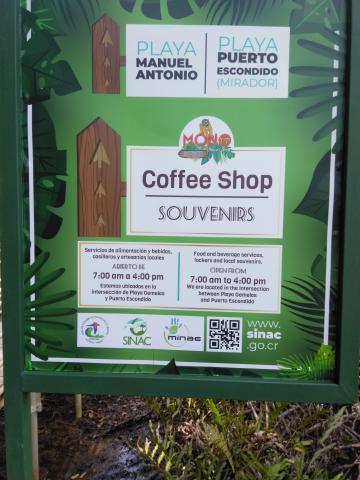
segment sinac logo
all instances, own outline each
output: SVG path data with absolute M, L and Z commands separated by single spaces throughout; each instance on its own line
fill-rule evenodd
M 129 329 L 130 335 L 123 335 L 123 345 L 128 346 L 134 347 L 134 348 L 138 347 L 151 346 L 151 337 L 145 335 L 147 331 L 147 326 L 146 321 L 140 318 L 136 318 L 128 321 L 125 327 Z
M 130 331 L 132 335 L 139 336 L 141 336 L 145 334 L 147 330 L 147 326 L 145 321 L 140 318 L 136 318 L 127 322 Z
M 101 317 L 93 316 L 95 317 L 90 317 L 85 320 L 82 325 L 81 330 L 82 335 L 84 336 L 87 342 L 92 343 L 101 343 L 106 336 L 107 336 L 109 332 L 109 328 L 105 320 Z
M 192 120 L 184 129 L 180 138 L 180 145 L 181 149 L 178 155 L 182 158 L 188 158 L 196 160 L 201 160 L 202 165 L 206 164 L 212 159 L 218 164 L 226 160 L 234 157 L 235 155 L 231 148 L 234 144 L 232 132 L 225 122 L 215 117 L 207 116 L 203 116 Z

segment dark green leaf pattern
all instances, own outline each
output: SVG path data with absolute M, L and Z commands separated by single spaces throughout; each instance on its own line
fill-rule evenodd
M 74 296 L 76 292 L 72 290 L 49 295 L 45 293 L 41 292 L 49 286 L 54 284 L 64 273 L 65 269 L 61 268 L 43 276 L 41 274 L 49 259 L 49 254 L 46 252 L 39 255 L 32 265 L 27 264 L 24 268 L 24 290 L 25 312 L 25 346 L 28 352 L 43 360 L 48 360 L 48 348 L 62 350 L 62 343 L 58 338 L 54 337 L 54 332 L 72 331 L 74 328 L 72 323 L 69 323 L 69 317 L 77 312 L 75 309 L 63 308 L 43 308 L 43 307 L 56 304 Z M 32 294 L 37 294 L 36 300 L 32 299 Z M 32 278 L 36 280 L 31 284 Z M 36 278 L 39 274 L 40 278 Z
M 317 1 L 311 0 L 293 0 L 297 6 L 293 11 L 290 18 L 290 23 L 293 33 L 312 33 L 317 32 L 324 27 L 338 29 L 340 21 L 341 4 L 342 0 L 321 0 Z
M 307 118 L 314 115 L 325 114 L 328 116 L 328 121 L 319 128 L 313 135 L 313 141 L 318 141 L 331 135 L 335 129 L 337 132 L 337 138 L 332 151 L 337 153 L 342 149 L 343 133 L 343 117 L 344 113 L 341 106 L 344 101 L 345 77 L 345 62 L 346 40 L 344 34 L 336 32 L 333 28 L 329 29 L 323 25 L 317 25 L 317 31 L 321 34 L 322 41 L 316 41 L 305 39 L 299 39 L 298 44 L 303 48 L 311 52 L 316 56 L 320 56 L 322 61 L 328 61 L 328 66 L 297 66 L 290 69 L 291 73 L 311 78 L 312 83 L 317 76 L 318 82 L 293 90 L 290 94 L 293 97 L 316 97 L 316 101 L 303 110 L 299 112 L 298 117 L 300 119 Z
M 65 95 L 71 93 L 80 89 L 80 86 L 72 70 L 66 61 L 54 61 L 54 58 L 60 53 L 60 49 L 50 32 L 37 28 L 32 28 L 33 33 L 30 40 L 25 41 L 24 52 L 22 58 L 23 86 L 23 94 L 26 103 L 31 104 L 48 99 L 52 90 L 58 95 Z
M 79 22 L 85 22 L 89 29 L 102 12 L 101 7 L 102 0 L 38 0 L 37 4 L 43 13 L 39 15 L 39 10 L 34 10 L 38 15 L 40 22 L 45 23 L 45 26 L 48 30 L 49 22 L 50 22 L 49 18 L 46 19 L 42 18 L 46 15 L 52 17 L 47 12 L 48 9 L 53 12 L 54 22 L 50 23 L 52 27 L 55 22 L 62 29 L 74 30 L 79 28 Z
M 313 345 L 319 346 L 323 339 L 323 330 L 325 310 L 325 282 L 309 276 L 308 278 L 302 278 L 294 277 L 293 280 L 284 282 L 283 288 L 289 295 L 282 298 L 282 305 L 286 307 L 290 313 L 299 319 L 293 323 L 299 330 L 304 332 L 309 335 L 308 342 Z M 330 314 L 329 337 L 331 342 L 335 342 L 335 336 L 336 332 L 335 325 L 337 298 L 337 293 L 335 289 L 331 287 L 330 296 Z
M 285 0 L 213 0 L 209 0 L 208 18 L 211 23 L 222 24 L 225 20 L 234 25 L 239 24 L 249 19 L 254 20 L 269 8 L 272 8 L 276 5 L 282 5 Z
M 329 191 L 330 179 L 330 166 L 331 154 L 329 151 L 320 161 L 315 169 L 309 188 L 300 204 L 294 211 L 294 213 L 305 215 L 318 220 L 326 224 L 328 220 Z M 335 179 L 336 183 L 335 188 L 335 204 L 339 204 L 340 200 L 341 185 L 340 172 L 338 171 L 338 175 L 335 175 Z M 334 228 L 336 231 L 338 220 L 337 215 L 335 215 L 335 223 Z M 338 170 L 340 169 L 340 163 L 336 164 Z
M 189 16 L 194 13 L 190 0 L 168 0 L 164 2 L 160 0 L 119 0 L 122 7 L 129 12 L 133 12 L 135 6 L 139 3 L 141 4 L 141 12 L 147 17 L 152 19 L 161 20 L 163 16 L 162 9 L 166 6 L 168 15 L 175 19 L 181 19 Z M 194 0 L 195 5 L 200 8 L 204 6 L 207 2 L 207 0 Z
M 22 63 L 24 108 L 22 125 L 23 129 L 24 163 L 25 168 L 24 193 L 24 201 L 27 206 L 29 202 L 29 195 L 27 178 L 28 172 L 27 105 L 33 104 L 34 183 L 35 199 L 35 220 L 37 227 L 36 235 L 45 238 L 51 238 L 56 235 L 62 224 L 62 218 L 52 210 L 61 207 L 65 201 L 66 184 L 60 177 L 66 175 L 66 152 L 57 150 L 55 129 L 51 119 L 45 107 L 41 102 L 48 99 L 53 92 L 59 95 L 69 94 L 79 90 L 80 86 L 67 62 L 63 61 L 56 61 L 55 57 L 60 53 L 60 49 L 51 33 L 42 29 L 35 14 L 22 9 Z M 25 258 L 28 258 L 29 245 L 28 218 L 25 217 Z M 32 30 L 31 40 L 27 39 L 28 30 Z
M 57 208 L 63 205 L 65 199 L 66 183 L 57 176 L 59 175 L 66 176 L 66 155 L 65 151 L 58 151 L 56 143 L 55 130 L 50 117 L 47 111 L 43 105 L 39 103 L 33 106 L 34 177 L 35 207 L 35 219 L 37 227 L 36 234 L 43 238 L 52 238 L 58 231 L 62 223 L 62 218 L 54 212 L 51 208 Z M 23 133 L 23 142 L 26 158 L 27 156 L 27 132 L 26 109 L 24 110 Z M 24 186 L 25 189 L 24 193 L 26 204 L 28 196 L 28 186 L 26 182 Z

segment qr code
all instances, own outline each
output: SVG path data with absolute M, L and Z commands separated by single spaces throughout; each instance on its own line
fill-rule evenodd
M 242 319 L 226 318 L 216 318 L 212 317 L 208 318 L 207 339 L 207 351 L 228 352 L 242 352 Z

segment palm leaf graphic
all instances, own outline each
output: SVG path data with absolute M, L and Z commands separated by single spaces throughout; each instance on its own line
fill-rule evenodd
M 322 38 L 322 42 L 303 39 L 298 40 L 299 46 L 324 59 L 329 61 L 329 66 L 298 66 L 290 68 L 290 72 L 296 75 L 306 76 L 311 80 L 311 84 L 294 90 L 290 94 L 292 97 L 315 98 L 315 101 L 299 112 L 296 118 L 303 119 L 326 113 L 328 119 L 325 124 L 321 125 L 313 134 L 313 141 L 318 141 L 326 137 L 330 136 L 333 131 L 337 130 L 337 139 L 333 149 L 333 153 L 338 153 L 342 149 L 343 135 L 343 121 L 344 111 L 342 106 L 344 101 L 345 79 L 345 62 L 346 40 L 345 35 L 341 32 L 335 32 L 325 27 L 321 27 L 319 32 Z
M 79 26 L 79 22 L 85 21 L 89 29 L 101 12 L 101 0 L 77 0 L 76 2 L 72 0 L 47 0 L 42 0 L 45 9 L 50 4 L 53 12 L 57 19 L 60 19 L 62 24 L 69 29 L 77 29 Z
M 294 321 L 294 325 L 301 331 L 307 334 L 309 344 L 319 347 L 323 339 L 323 330 L 325 310 L 325 283 L 310 276 L 305 279 L 297 277 L 290 281 L 285 282 L 283 287 L 288 293 L 288 297 L 282 297 L 282 303 L 298 320 Z M 330 342 L 334 342 L 336 333 L 335 322 L 335 318 L 337 299 L 337 293 L 335 289 L 331 287 L 330 294 L 330 315 L 329 336 Z
M 334 378 L 335 366 L 335 351 L 330 345 L 321 345 L 317 352 L 315 354 L 302 356 L 298 355 L 294 355 L 281 359 L 277 362 L 280 369 L 280 374 L 283 376 L 294 378 L 301 380 L 312 380 L 316 381 L 321 380 L 330 380 Z
M 34 263 L 30 265 L 26 264 L 24 268 L 24 290 L 25 312 L 25 324 L 24 328 L 25 340 L 25 347 L 28 352 L 43 360 L 48 360 L 47 352 L 48 348 L 62 352 L 67 351 L 62 348 L 62 342 L 54 334 L 54 332 L 70 331 L 74 329 L 73 325 L 68 322 L 70 316 L 77 312 L 72 308 L 60 308 L 56 305 L 72 297 L 77 293 L 73 290 L 63 291 L 50 295 L 46 295 L 42 294 L 34 299 L 32 296 L 38 294 L 58 280 L 64 274 L 65 269 L 61 268 L 37 279 L 36 278 L 46 264 L 49 258 L 49 253 L 46 252 L 39 255 Z M 31 284 L 31 279 L 35 277 L 35 282 Z

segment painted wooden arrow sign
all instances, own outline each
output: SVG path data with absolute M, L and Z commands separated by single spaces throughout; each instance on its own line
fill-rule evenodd
M 103 93 L 108 94 L 115 93 L 120 93 L 120 29 L 118 24 L 110 17 L 106 15 L 101 18 L 93 25 L 92 32 L 93 71 L 93 93 Z
M 78 149 L 78 235 L 85 237 L 119 237 L 121 233 L 121 210 L 120 199 L 124 192 L 124 187 L 121 181 L 121 137 L 102 120 L 98 118 L 79 134 L 77 139 Z

